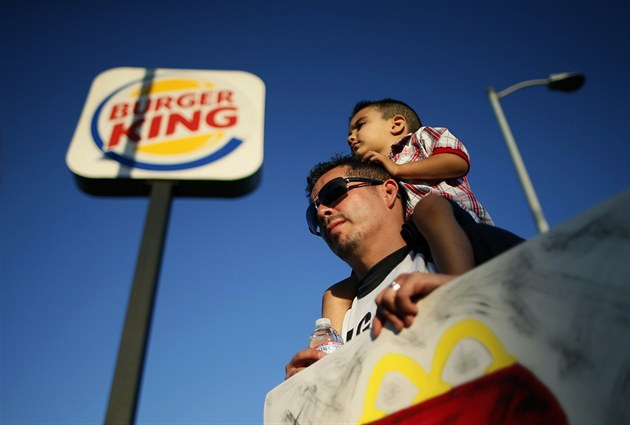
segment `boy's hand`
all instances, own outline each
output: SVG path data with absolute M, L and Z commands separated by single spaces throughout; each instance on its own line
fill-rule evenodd
M 394 162 L 388 157 L 382 154 L 375 151 L 368 151 L 363 158 L 364 161 L 377 163 L 383 166 L 393 177 L 397 177 L 398 165 Z

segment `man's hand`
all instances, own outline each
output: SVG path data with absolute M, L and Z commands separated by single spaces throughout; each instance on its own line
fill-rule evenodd
M 315 348 L 307 348 L 300 351 L 294 355 L 294 356 L 285 367 L 285 380 L 296 374 L 317 361 L 326 355 L 324 352 L 316 350 Z
M 418 273 L 402 274 L 395 279 L 391 286 L 383 290 L 375 299 L 378 309 L 372 324 L 372 330 L 374 337 L 378 337 L 382 330 L 385 322 L 389 321 L 397 332 L 401 331 L 404 328 L 411 326 L 418 311 L 416 302 L 437 288 L 457 277 L 456 275 L 451 275 L 427 273 Z

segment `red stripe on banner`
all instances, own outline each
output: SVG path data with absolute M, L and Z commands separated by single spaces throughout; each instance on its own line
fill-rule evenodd
M 459 386 L 446 393 L 371 423 L 373 425 L 409 425 L 413 424 L 432 425 L 466 425 L 477 424 L 490 425 L 494 424 L 511 425 L 549 424 L 560 425 L 568 424 L 567 416 L 551 391 L 529 371 L 520 365 L 516 364 Z

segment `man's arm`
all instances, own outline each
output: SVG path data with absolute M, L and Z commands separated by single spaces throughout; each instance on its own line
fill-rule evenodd
M 411 326 L 418 312 L 417 301 L 430 293 L 437 288 L 459 276 L 453 275 L 427 273 L 418 273 L 402 274 L 395 279 L 398 289 L 391 286 L 385 289 L 376 297 L 375 301 L 377 305 L 377 312 L 372 324 L 372 330 L 374 337 L 377 337 L 381 332 L 386 321 L 390 322 L 396 331 L 400 331 L 404 328 Z
M 341 331 L 345 314 L 352 305 L 352 300 L 356 295 L 358 284 L 358 280 L 354 274 L 349 277 L 336 283 L 326 290 L 322 298 L 322 317 L 330 318 L 333 328 L 339 332 Z
M 324 352 L 316 350 L 315 348 L 306 348 L 296 353 L 293 357 L 285 367 L 285 380 L 306 368 L 317 361 L 322 358 L 326 355 Z

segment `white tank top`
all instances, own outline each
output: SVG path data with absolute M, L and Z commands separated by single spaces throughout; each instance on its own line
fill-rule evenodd
M 369 330 L 376 311 L 375 297 L 402 273 L 423 272 L 436 272 L 433 263 L 427 263 L 423 254 L 418 252 L 411 251 L 407 246 L 391 254 L 373 267 L 359 284 L 358 295 L 354 299 L 351 307 L 345 314 L 342 327 L 342 338 L 347 342 Z

